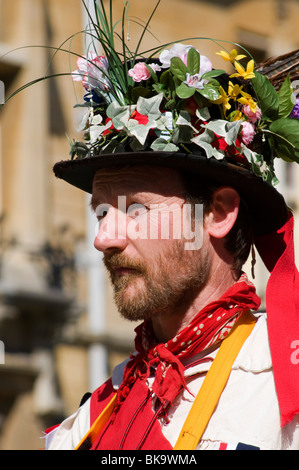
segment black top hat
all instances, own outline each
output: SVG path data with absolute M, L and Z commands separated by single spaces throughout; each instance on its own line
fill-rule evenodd
M 273 186 L 255 175 L 251 171 L 226 162 L 213 159 L 208 160 L 205 155 L 199 155 L 177 152 L 148 152 L 141 153 L 127 152 L 123 153 L 107 154 L 70 161 L 64 161 L 57 163 L 54 167 L 55 175 L 76 187 L 89 193 L 92 193 L 92 183 L 95 173 L 103 168 L 121 167 L 131 165 L 154 165 L 158 166 L 176 168 L 185 172 L 190 172 L 199 176 L 199 181 L 203 180 L 212 184 L 233 186 L 238 191 L 242 199 L 246 202 L 253 220 L 255 235 L 262 235 L 276 230 L 284 224 L 287 218 L 287 208 L 283 197 Z

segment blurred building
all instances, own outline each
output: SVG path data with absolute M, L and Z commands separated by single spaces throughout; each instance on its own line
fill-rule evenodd
M 0 0 L 0 79 L 5 85 L 5 98 L 26 83 L 49 74 L 55 77 L 37 83 L 12 98 L 0 111 L 0 418 L 0 449 L 36 449 L 43 448 L 42 431 L 76 410 L 84 393 L 92 390 L 108 376 L 114 364 L 132 349 L 135 325 L 121 320 L 113 305 L 111 290 L 101 266 L 101 256 L 92 248 L 96 222 L 90 212 L 88 196 L 52 177 L 52 167 L 55 162 L 68 158 L 69 147 L 68 138 L 75 138 L 81 111 L 72 107 L 83 98 L 81 83 L 74 85 L 70 76 L 56 76 L 76 69 L 76 53 L 83 53 L 86 37 L 84 31 L 88 18 L 80 0 Z M 142 44 L 141 51 L 185 38 L 203 38 L 190 41 L 218 67 L 224 67 L 221 59 L 214 54 L 224 46 L 220 41 L 211 42 L 204 38 L 221 39 L 242 45 L 251 52 L 257 61 L 299 48 L 299 2 L 295 0 L 162 0 Z M 295 165 L 279 164 L 280 188 L 293 208 L 298 224 L 299 184 L 299 168 Z M 127 31 L 129 48 L 134 49 L 141 33 L 140 23 L 148 19 L 156 3 L 131 0 L 131 17 Z M 267 274 L 259 262 L 256 268 L 256 281 L 259 293 L 263 297 Z M 121 18 L 124 0 L 114 0 L 114 22 Z

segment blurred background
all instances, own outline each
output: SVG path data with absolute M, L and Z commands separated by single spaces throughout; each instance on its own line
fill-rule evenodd
M 121 319 L 114 308 L 111 290 L 101 263 L 101 256 L 93 247 L 96 221 L 89 208 L 89 196 L 55 178 L 52 173 L 53 163 L 68 158 L 69 140 L 78 137 L 76 130 L 80 121 L 80 109 L 72 107 L 83 100 L 83 89 L 80 83 L 74 84 L 70 76 L 60 76 L 35 84 L 14 97 L 0 110 L 0 450 L 27 450 L 44 448 L 43 430 L 57 423 L 76 410 L 84 393 L 96 389 L 109 375 L 113 367 L 132 350 L 135 325 Z M 184 38 L 209 37 L 235 42 L 249 49 L 257 62 L 299 48 L 299 0 L 162 0 L 144 40 L 142 51 Z M 68 52 L 84 53 L 85 36 L 83 32 L 89 20 L 80 0 L 0 0 L 0 80 L 5 83 L 5 98 L 19 87 L 44 75 L 66 73 L 76 69 L 76 57 Z M 299 248 L 298 228 L 299 220 L 299 165 L 282 163 L 276 166 L 280 189 L 295 212 L 297 225 L 296 252 Z M 131 0 L 127 34 L 130 48 L 134 48 L 143 29 L 137 24 L 147 20 L 156 4 L 154 0 L 147 1 Z M 215 68 L 223 67 L 223 60 L 214 54 L 225 46 L 203 39 L 189 41 L 213 61 Z M 255 270 L 255 282 L 263 303 L 268 273 L 258 260 Z M 114 21 L 121 19 L 124 1 L 113 0 Z M 246 270 L 250 274 L 250 259 Z

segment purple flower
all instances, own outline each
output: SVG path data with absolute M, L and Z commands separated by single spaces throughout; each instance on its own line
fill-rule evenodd
M 290 119 L 291 118 L 299 119 L 299 98 L 296 98 L 296 104 L 295 104 L 293 109 L 290 115 Z

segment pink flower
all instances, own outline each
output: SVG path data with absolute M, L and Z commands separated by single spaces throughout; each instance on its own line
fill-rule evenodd
M 136 82 L 140 82 L 144 80 L 148 80 L 149 79 L 151 75 L 144 62 L 139 62 L 135 64 L 135 66 L 131 69 L 129 70 L 128 75 Z
M 250 107 L 250 105 L 244 105 L 242 110 L 245 115 L 249 118 L 250 122 L 255 123 L 260 119 L 261 119 L 262 114 L 260 109 L 257 105 L 256 112 L 253 112 Z
M 110 83 L 107 77 L 109 65 L 106 57 L 101 56 L 97 56 L 95 53 L 90 51 L 87 59 L 86 56 L 80 57 L 77 60 L 77 67 L 79 68 L 72 73 L 72 77 L 74 81 L 81 81 L 85 89 L 92 89 L 99 88 L 106 91 L 109 87 Z
M 244 121 L 240 124 L 242 125 L 241 136 L 242 140 L 245 145 L 249 145 L 253 140 L 256 133 L 253 124 L 247 121 Z

